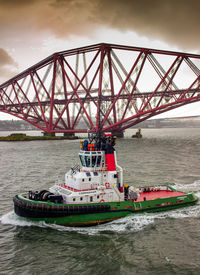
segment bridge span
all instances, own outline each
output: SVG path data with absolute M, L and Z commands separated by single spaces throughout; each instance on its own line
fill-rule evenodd
M 28 122 L 49 134 L 61 133 L 70 134 L 92 131 L 97 131 L 100 126 L 103 132 L 112 132 L 116 134 L 122 134 L 124 130 L 149 118 L 162 113 L 200 100 L 200 55 L 194 54 L 159 50 L 101 43 L 99 44 L 55 53 L 11 79 L 0 85 L 0 111 L 24 120 Z

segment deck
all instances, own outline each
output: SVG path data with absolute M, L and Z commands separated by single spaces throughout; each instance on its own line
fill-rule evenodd
M 165 190 L 161 190 L 157 191 L 153 191 L 145 192 L 141 192 L 139 198 L 138 197 L 137 201 L 144 201 L 144 198 L 146 198 L 146 201 L 151 200 L 162 198 L 173 197 L 185 195 L 185 193 L 177 191 Z

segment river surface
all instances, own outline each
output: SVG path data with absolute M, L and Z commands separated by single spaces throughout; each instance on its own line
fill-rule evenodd
M 12 199 L 16 194 L 28 190 L 38 190 L 47 189 L 55 183 L 64 181 L 64 173 L 72 167 L 78 160 L 77 155 L 80 147 L 79 140 L 64 140 L 60 141 L 0 142 L 0 268 L 0 274 L 82 274 L 194 274 L 200 274 L 200 204 L 182 209 L 152 214 L 144 214 L 132 215 L 107 224 L 94 227 L 80 228 L 71 228 L 53 225 L 47 225 L 41 222 L 30 222 L 14 215 Z M 193 191 L 200 198 L 200 128 L 194 129 L 147 129 L 142 131 L 143 139 L 131 139 L 130 137 L 137 130 L 128 130 L 124 139 L 118 139 L 116 147 L 118 158 L 118 162 L 124 169 L 124 182 L 137 187 L 164 184 L 170 184 L 183 191 Z

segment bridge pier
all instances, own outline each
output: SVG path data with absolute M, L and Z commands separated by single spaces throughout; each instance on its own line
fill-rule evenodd
M 75 137 L 75 133 L 71 133 L 67 132 L 66 134 L 66 132 L 62 135 L 65 137 L 70 138 L 74 137 L 73 138 Z
M 113 136 L 115 136 L 119 138 L 123 138 L 124 136 L 124 131 L 116 130 L 115 130 L 111 132 Z
M 53 133 L 43 132 L 43 136 L 45 136 L 54 137 L 55 135 L 55 133 Z

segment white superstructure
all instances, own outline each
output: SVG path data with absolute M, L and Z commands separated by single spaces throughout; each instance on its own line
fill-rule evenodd
M 117 165 L 117 160 L 116 153 L 113 148 L 111 144 L 111 137 L 107 136 L 110 137 L 105 139 L 108 145 L 104 150 L 96 150 L 94 144 L 89 144 L 86 146 L 81 146 L 82 148 L 79 153 L 80 165 L 75 166 L 65 174 L 65 180 L 64 184 L 56 184 L 48 190 L 53 193 L 58 195 L 62 195 L 65 203 L 75 204 L 88 203 L 123 201 L 124 200 L 123 183 L 123 171 L 121 167 Z

